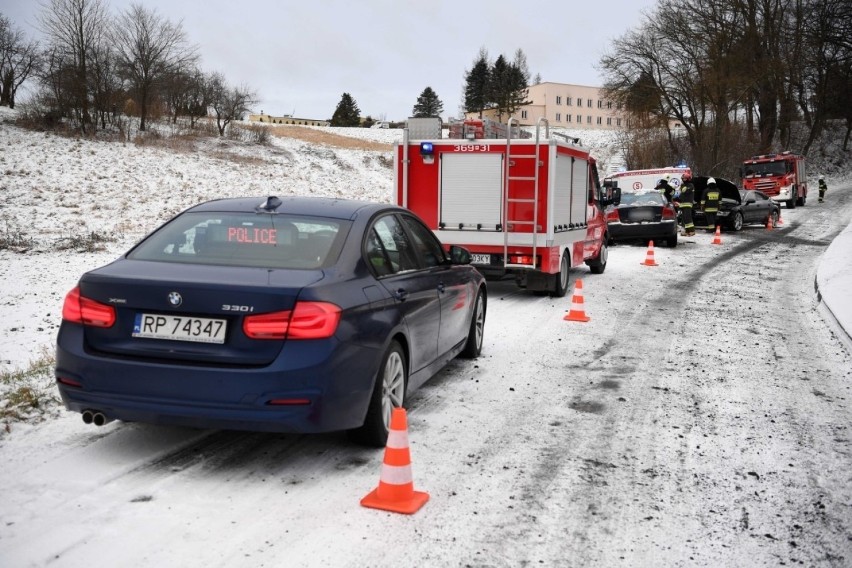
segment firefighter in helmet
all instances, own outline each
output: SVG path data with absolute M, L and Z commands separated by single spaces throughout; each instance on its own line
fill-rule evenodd
M 716 225 L 716 221 L 721 195 L 715 179 L 711 177 L 707 181 L 707 186 L 701 203 L 706 219 L 706 228 L 710 230 L 714 230 Z
M 670 174 L 667 174 L 657 182 L 655 189 L 660 191 L 664 196 L 667 202 L 671 203 L 675 192 L 675 189 L 669 182 L 671 178 Z
M 695 235 L 695 228 L 692 215 L 692 210 L 694 203 L 694 186 L 692 182 L 692 176 L 690 172 L 684 172 L 681 177 L 682 182 L 679 189 L 679 196 L 677 204 L 681 212 L 684 231 L 684 236 L 690 237 Z
M 819 194 L 818 198 L 818 202 L 822 203 L 824 199 L 824 196 L 827 190 L 827 185 L 823 175 L 819 175 L 818 182 Z

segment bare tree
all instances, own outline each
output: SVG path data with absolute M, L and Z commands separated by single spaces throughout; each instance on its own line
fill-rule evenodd
M 670 152 L 683 152 L 681 140 L 687 140 L 687 158 L 698 171 L 731 173 L 744 155 L 788 149 L 806 153 L 828 116 L 842 118 L 852 102 L 847 83 L 852 60 L 852 4 L 849 0 L 659 0 L 656 10 L 637 27 L 620 38 L 600 61 L 606 77 L 606 93 L 646 126 L 653 127 L 655 117 L 664 128 L 676 120 L 684 136 L 675 136 L 668 128 Z M 795 122 L 803 123 L 810 129 L 807 141 L 793 136 Z
M 54 62 L 62 61 L 62 66 L 48 69 L 63 73 L 63 81 L 51 80 L 55 84 L 62 84 L 62 89 L 59 93 L 62 106 L 66 106 L 75 112 L 83 133 L 91 122 L 88 83 L 89 62 L 94 47 L 100 45 L 107 30 L 108 20 L 104 0 L 51 0 L 47 3 L 42 5 L 42 11 L 38 17 L 41 29 L 52 46 L 50 50 Z
M 183 111 L 190 120 L 190 127 L 194 128 L 198 119 L 208 116 L 208 110 L 212 104 L 213 94 L 212 78 L 208 76 L 199 69 L 195 68 L 190 75 L 185 94 L 185 107 Z
M 852 41 L 849 36 L 852 31 L 852 9 L 848 1 L 832 0 L 815 0 L 807 3 L 801 13 L 802 19 L 807 23 L 803 26 L 804 44 L 803 49 L 804 53 L 798 101 L 809 127 L 808 138 L 804 145 L 803 152 L 807 152 L 821 132 L 831 109 L 835 109 L 852 106 L 852 93 L 842 87 L 843 82 L 838 83 L 838 79 L 852 63 Z
M 178 118 L 183 112 L 186 107 L 186 102 L 190 85 L 191 77 L 189 72 L 182 70 L 176 70 L 168 74 L 168 75 L 162 82 L 161 92 L 162 100 L 167 106 L 172 124 L 176 124 Z
M 114 43 L 118 56 L 119 72 L 126 81 L 137 105 L 140 118 L 140 132 L 145 130 L 151 103 L 162 82 L 180 70 L 190 67 L 197 59 L 196 48 L 189 46 L 181 23 L 173 24 L 153 11 L 146 9 L 139 4 L 131 4 L 127 11 L 120 15 L 114 33 Z
M 21 85 L 37 71 L 40 64 L 39 46 L 37 42 L 27 40 L 20 29 L 13 29 L 11 22 L 0 13 L 0 106 L 4 105 L 14 109 L 16 92 Z
M 106 128 L 108 122 L 112 123 L 118 112 L 118 108 L 121 103 L 122 91 L 120 81 L 116 72 L 116 62 L 115 53 L 105 41 L 92 49 L 89 67 L 89 89 L 92 99 L 93 113 L 95 117 L 95 124 L 100 120 L 102 130 Z
M 220 136 L 224 136 L 225 128 L 234 120 L 240 120 L 244 114 L 250 111 L 250 107 L 258 102 L 256 94 L 246 86 L 236 87 L 229 87 L 220 73 L 212 73 L 209 78 L 209 82 L 211 98 L 211 105 L 214 111 Z

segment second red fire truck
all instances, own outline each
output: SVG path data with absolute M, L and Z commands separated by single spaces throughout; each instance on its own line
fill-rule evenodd
M 595 159 L 575 141 L 552 136 L 546 121 L 540 119 L 533 137 L 518 127 L 514 118 L 504 124 L 488 120 L 467 120 L 450 124 L 449 138 L 442 138 L 441 120 L 410 118 L 402 140 L 395 147 L 395 176 L 394 191 L 396 203 L 416 212 L 446 245 L 462 245 L 472 253 L 474 266 L 490 279 L 513 275 L 519 287 L 563 297 L 568 289 L 569 270 L 585 263 L 593 273 L 603 273 L 607 262 L 607 226 L 602 208 L 618 199 L 618 189 L 606 197 L 602 194 Z
M 808 189 L 804 156 L 785 151 L 779 154 L 770 154 L 754 156 L 744 161 L 742 169 L 742 185 L 744 189 L 761 191 L 775 201 L 786 203 L 787 208 L 794 208 L 798 205 L 804 207 L 807 197 Z

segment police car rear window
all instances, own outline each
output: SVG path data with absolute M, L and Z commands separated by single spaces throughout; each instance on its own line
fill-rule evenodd
M 333 263 L 340 248 L 347 224 L 339 220 L 327 218 L 245 213 L 196 212 L 183 214 L 162 227 L 143 241 L 128 254 L 129 259 L 196 264 L 297 269 L 313 269 Z

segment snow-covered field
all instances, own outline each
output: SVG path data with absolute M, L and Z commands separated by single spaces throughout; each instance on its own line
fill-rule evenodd
M 223 197 L 303 194 L 390 202 L 393 175 L 389 165 L 392 154 L 315 145 L 284 137 L 272 137 L 270 146 L 251 145 L 226 139 L 189 139 L 172 148 L 151 145 L 83 140 L 27 131 L 0 123 L 0 173 L 0 233 L 16 238 L 20 252 L 0 251 L 1 304 L 8 308 L 0 325 L 0 370 L 20 369 L 41 356 L 43 348 L 49 348 L 59 323 L 62 300 L 82 272 L 113 259 L 168 218 L 201 201 Z M 402 139 L 401 129 L 326 128 L 322 131 L 389 144 Z M 613 136 L 610 132 L 576 131 L 570 133 L 598 154 L 609 157 Z M 0 109 L 11 120 L 8 109 Z

